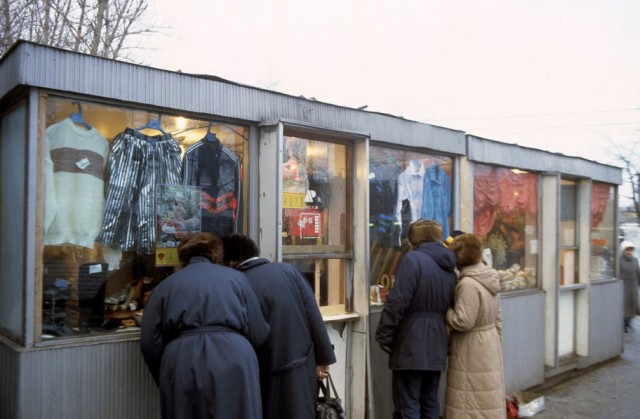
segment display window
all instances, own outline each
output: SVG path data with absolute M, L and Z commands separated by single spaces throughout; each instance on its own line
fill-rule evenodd
M 138 328 L 145 305 L 155 286 L 178 268 L 177 245 L 185 235 L 196 232 L 211 232 L 220 236 L 246 232 L 246 183 L 242 169 L 247 166 L 248 127 L 174 114 L 170 114 L 52 96 L 43 96 L 45 126 L 44 139 L 42 222 L 41 340 L 111 333 Z
M 285 135 L 282 160 L 282 246 L 283 260 L 294 265 L 307 279 L 314 292 L 323 315 L 343 313 L 349 310 L 347 290 L 351 276 L 349 271 L 352 259 L 351 233 L 352 229 L 352 221 L 351 186 L 353 182 L 352 171 L 352 151 L 349 145 L 321 137 L 305 138 L 301 136 Z
M 615 249 L 616 238 L 615 229 L 615 196 L 616 190 L 615 186 L 603 183 L 593 182 L 591 186 L 591 245 L 590 276 L 591 280 L 597 280 L 610 279 L 615 276 L 615 262 L 616 264 Z
M 561 179 L 560 207 L 560 286 L 566 286 L 575 284 L 579 282 L 578 269 L 578 233 L 577 229 L 578 203 L 578 184 L 575 180 Z
M 453 161 L 451 157 L 371 145 L 369 152 L 369 222 L 371 303 L 382 304 L 395 279 L 395 271 L 401 258 L 411 247 L 407 240 L 407 232 L 410 224 L 419 219 L 434 219 L 443 226 L 443 240 L 450 235 L 453 208 L 452 189 Z
M 484 244 L 483 259 L 486 264 L 496 269 L 499 275 L 502 291 L 529 289 L 537 287 L 538 242 L 539 238 L 538 219 L 538 175 L 517 169 L 477 164 L 474 167 L 474 187 L 473 191 L 474 207 L 473 232 L 481 238 Z

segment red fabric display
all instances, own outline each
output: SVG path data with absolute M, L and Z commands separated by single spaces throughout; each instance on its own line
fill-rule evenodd
M 609 203 L 610 193 L 610 186 L 605 184 L 597 183 L 592 183 L 592 228 L 596 228 L 602 222 L 604 214 Z
M 474 233 L 484 239 L 493 227 L 496 217 L 496 210 L 500 210 L 503 215 L 508 216 L 527 211 L 532 214 L 537 213 L 537 175 L 529 173 L 515 173 L 510 169 L 479 165 L 475 167 L 474 188 Z

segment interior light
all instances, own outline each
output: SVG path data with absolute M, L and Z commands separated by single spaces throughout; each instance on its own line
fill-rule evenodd
M 177 117 L 175 120 L 175 129 L 178 130 L 183 130 L 186 128 L 187 124 L 187 119 L 183 117 Z

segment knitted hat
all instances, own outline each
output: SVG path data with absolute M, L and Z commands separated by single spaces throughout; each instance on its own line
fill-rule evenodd
M 436 220 L 429 220 L 419 219 L 409 226 L 407 237 L 410 243 L 415 246 L 424 242 L 433 242 L 440 241 L 442 237 L 442 227 Z

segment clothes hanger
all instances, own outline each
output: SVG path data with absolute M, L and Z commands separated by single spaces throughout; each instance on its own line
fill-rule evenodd
M 219 140 L 214 132 L 211 132 L 212 122 L 210 122 L 207 129 L 207 132 L 204 139 L 207 141 L 212 142 L 219 142 Z
M 135 128 L 135 131 L 141 131 L 147 129 L 152 129 L 160 132 L 163 134 L 168 134 L 162 129 L 161 124 L 161 115 L 159 115 L 157 120 L 151 119 L 145 125 Z
M 93 127 L 83 119 L 82 108 L 80 103 L 78 102 L 72 102 L 72 106 L 74 103 L 78 108 L 78 112 L 76 113 L 72 113 L 69 115 L 69 119 L 73 122 L 82 125 L 87 129 L 89 130 L 93 129 Z

